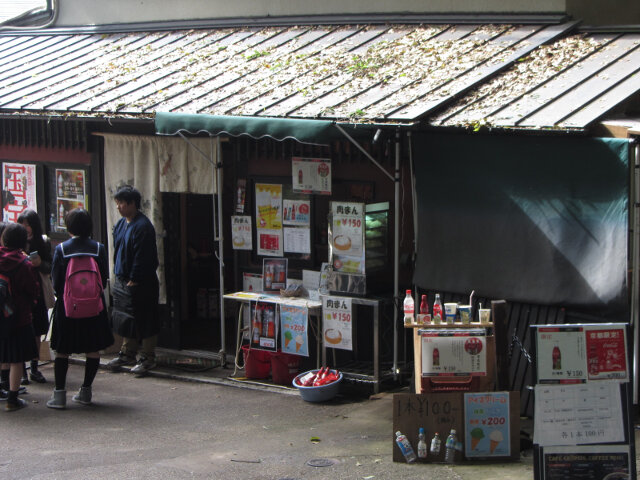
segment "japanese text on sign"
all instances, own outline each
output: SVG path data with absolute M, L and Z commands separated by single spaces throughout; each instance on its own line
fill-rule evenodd
M 351 298 L 345 297 L 323 297 L 323 337 L 328 347 L 348 350 L 352 350 L 352 305 Z

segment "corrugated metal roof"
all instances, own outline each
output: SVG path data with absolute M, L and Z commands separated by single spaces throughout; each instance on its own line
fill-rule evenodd
M 165 111 L 235 115 L 412 121 L 448 101 L 450 96 L 478 85 L 496 70 L 507 67 L 521 55 L 562 34 L 573 25 L 536 26 L 484 25 L 295 27 L 228 29 L 99 35 L 0 35 L 0 112 L 152 115 L 156 111 Z
M 553 122 L 557 111 L 568 125 L 580 127 L 622 97 L 638 83 L 632 72 L 637 62 L 637 38 L 632 35 L 580 37 L 565 37 L 575 24 L 552 25 L 403 25 L 325 26 L 213 29 L 145 33 L 0 35 L 0 113 L 17 113 L 152 117 L 156 111 L 297 118 L 321 118 L 357 121 L 410 122 L 431 116 L 462 100 L 433 123 L 439 125 L 468 125 L 490 117 L 495 125 L 533 127 Z M 589 92 L 592 102 L 586 105 L 587 93 L 577 94 L 585 109 L 577 111 L 573 88 Z M 565 102 L 546 109 L 545 97 L 561 100 L 564 95 Z M 531 114 L 524 118 L 523 107 Z
M 640 33 L 571 36 L 538 48 L 507 71 L 489 81 L 462 98 L 454 105 L 431 120 L 430 124 L 438 126 L 484 125 L 501 127 L 542 128 L 584 128 L 601 118 L 614 108 L 640 92 Z

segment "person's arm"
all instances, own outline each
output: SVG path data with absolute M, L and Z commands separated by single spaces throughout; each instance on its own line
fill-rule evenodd
M 108 257 L 106 249 L 103 244 L 99 243 L 98 265 L 100 270 L 103 287 L 106 287 L 109 274 L 108 263 Z
M 63 293 L 65 279 L 64 258 L 62 254 L 62 250 L 60 246 L 57 246 L 54 253 L 51 270 L 51 275 L 52 283 L 56 296 L 60 297 Z
M 49 274 L 51 270 L 52 266 L 51 243 L 50 239 L 46 236 L 43 236 L 43 244 L 42 251 L 39 251 L 39 255 L 41 259 L 41 262 L 38 268 L 38 271 L 44 274 Z
M 152 225 L 144 223 L 137 225 L 135 230 L 132 234 L 132 251 L 133 257 L 131 260 L 130 285 L 135 285 L 150 275 L 151 270 L 157 269 L 157 252 L 155 231 Z

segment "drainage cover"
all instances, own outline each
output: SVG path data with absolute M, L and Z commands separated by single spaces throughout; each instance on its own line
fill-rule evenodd
M 329 459 L 317 458 L 319 459 L 312 459 L 308 461 L 307 460 L 307 465 L 315 467 L 328 467 L 334 465 L 335 463 L 333 460 Z

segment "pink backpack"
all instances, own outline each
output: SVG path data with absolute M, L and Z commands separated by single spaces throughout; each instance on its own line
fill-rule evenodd
M 85 318 L 94 317 L 104 310 L 104 306 L 102 298 L 103 288 L 100 271 L 97 263 L 94 257 L 90 255 L 76 255 L 70 256 L 66 272 L 66 276 L 63 297 L 65 313 L 68 318 Z

